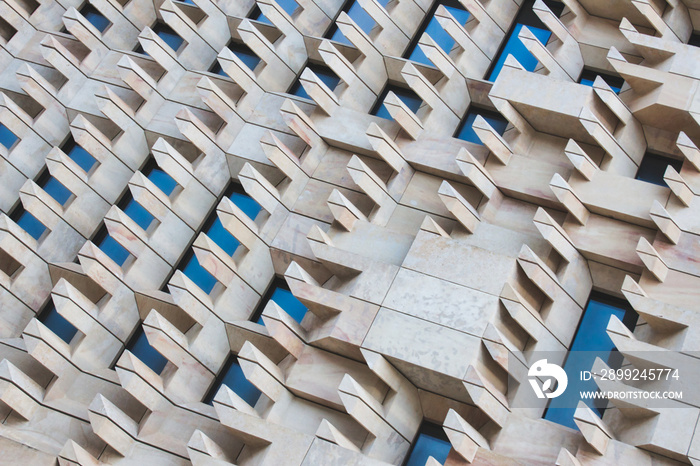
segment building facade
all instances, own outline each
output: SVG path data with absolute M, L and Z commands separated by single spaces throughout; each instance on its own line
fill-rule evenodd
M 21 465 L 413 465 L 700 465 L 700 335 L 700 166 L 700 0 L 185 0 L 0 0 L 0 463 Z M 620 369 L 680 373 L 676 379 L 600 380 L 586 386 L 594 391 L 626 391 L 640 396 L 595 403 L 578 399 L 577 373 Z M 533 398 L 533 371 L 544 354 L 568 373 L 571 398 Z M 683 397 L 653 401 L 641 395 L 674 389 Z M 579 361 L 569 351 L 595 351 Z

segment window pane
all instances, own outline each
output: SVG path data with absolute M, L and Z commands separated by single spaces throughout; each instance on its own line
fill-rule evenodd
M 86 173 L 96 164 L 97 160 L 84 149 L 75 142 L 71 135 L 61 148 L 61 150 L 80 166 Z
M 424 30 L 420 30 L 416 35 L 414 39 L 414 43 L 409 50 L 407 58 L 410 60 L 430 66 L 433 66 L 432 62 L 426 56 L 418 45 L 418 42 L 424 31 L 448 54 L 454 46 L 455 42 L 452 38 L 440 25 L 437 19 L 434 15 L 434 11 L 438 8 L 434 8 L 431 14 L 431 18 Z M 465 24 L 469 18 L 470 14 L 462 8 L 455 6 L 450 6 L 444 5 L 447 10 L 451 13 L 460 24 Z M 437 5 L 447 3 L 442 2 Z
M 126 347 L 130 351 L 157 374 L 161 373 L 167 363 L 167 359 L 161 355 L 158 351 L 149 344 L 145 333 L 140 323 L 139 328 Z
M 226 230 L 220 220 L 217 216 L 206 233 L 211 239 L 229 255 L 233 255 L 235 251 L 240 243 L 233 235 Z
M 97 245 L 104 253 L 114 261 L 117 265 L 122 266 L 130 254 L 123 246 L 110 236 L 106 235 Z
M 594 295 L 589 301 L 569 350 L 576 353 L 570 353 L 563 367 L 569 377 L 569 385 L 564 393 L 556 398 L 552 398 L 546 411 L 544 418 L 562 425 L 577 429 L 573 419 L 576 404 L 580 398 L 580 391 L 597 391 L 597 385 L 593 379 L 585 381 L 580 380 L 579 375 L 581 371 L 590 370 L 597 356 L 604 361 L 610 361 L 614 344 L 607 334 L 606 329 L 611 316 L 615 315 L 628 326 L 634 327 L 632 321 L 636 315 L 624 302 L 617 303 L 609 298 L 598 295 Z M 595 400 L 585 399 L 586 404 L 601 414 L 605 404 L 605 400 Z
M 332 91 L 338 85 L 340 78 L 330 69 L 324 66 L 318 65 L 308 65 L 307 68 L 311 69 L 322 82 Z M 290 90 L 290 94 L 296 95 L 300 97 L 310 99 L 310 97 L 306 92 L 301 83 L 300 79 L 297 80 Z
M 234 192 L 229 198 L 234 204 L 244 212 L 247 216 L 254 221 L 261 209 L 260 205 L 248 195 Z
M 191 253 L 192 255 L 182 270 L 183 273 L 199 287 L 203 291 L 208 294 L 212 291 L 216 283 L 216 279 L 205 269 L 199 263 L 195 254 Z
M 643 158 L 636 175 L 636 179 L 663 186 L 667 186 L 667 185 L 663 178 L 665 171 L 670 164 L 676 171 L 680 171 L 682 166 L 682 160 L 673 159 L 654 154 L 647 153 Z
M 5 126 L 0 123 L 0 144 L 4 145 L 8 150 L 20 139 L 16 135 Z
M 538 63 L 537 59 L 530 53 L 522 42 L 517 36 L 524 25 L 520 23 L 516 25 L 508 39 L 505 47 L 499 56 L 495 67 L 489 76 L 488 81 L 495 81 L 502 68 L 505 61 L 508 55 L 513 55 L 524 68 L 526 71 L 534 71 Z M 539 28 L 532 26 L 527 26 L 534 35 L 542 44 L 546 44 L 551 34 L 549 30 Z
M 374 110 L 373 114 L 380 117 L 391 120 L 392 118 L 384 104 L 384 101 L 389 91 L 393 91 L 397 96 L 409 109 L 415 113 L 420 108 L 422 101 L 413 91 L 395 86 L 388 86 L 381 95 L 381 105 Z
M 81 8 L 80 12 L 98 31 L 103 32 L 109 26 L 110 22 L 107 18 L 102 15 L 95 7 L 87 3 L 83 8 Z
M 146 174 L 147 178 L 153 182 L 163 193 L 169 196 L 173 191 L 177 185 L 177 182 L 169 175 L 161 169 L 156 167 L 150 170 L 149 174 Z
M 205 398 L 204 402 L 211 405 L 214 398 L 222 385 L 225 385 L 233 391 L 250 405 L 254 406 L 261 394 L 261 393 L 245 376 L 239 364 L 236 360 L 235 356 L 231 356 L 224 366 L 216 381 Z
M 594 82 L 597 77 L 601 77 L 611 88 L 615 93 L 619 93 L 624 82 L 624 81 L 621 77 L 613 76 L 589 70 L 584 69 L 579 80 L 579 83 L 588 86 L 593 86 Z
M 451 445 L 441 427 L 430 423 L 424 422 L 421 426 L 418 436 L 414 442 L 408 458 L 404 465 L 409 466 L 424 466 L 428 458 L 431 456 L 437 460 L 441 464 L 445 462 L 451 449 Z
M 273 301 L 288 313 L 292 318 L 298 322 L 301 322 L 308 309 L 288 290 L 277 287 L 275 290 L 270 299 Z M 262 316 L 261 315 L 256 323 L 263 324 Z
M 507 120 L 498 114 L 497 113 L 478 109 L 470 109 L 467 113 L 462 125 L 458 130 L 455 136 L 460 139 L 478 144 L 482 144 L 473 128 L 473 124 L 477 116 L 481 116 L 501 135 L 503 135 L 508 124 Z
M 54 304 L 51 300 L 47 306 L 47 308 L 40 314 L 39 320 L 47 327 L 53 331 L 53 332 L 67 343 L 69 343 L 77 332 L 77 330 L 71 323 L 58 313 Z
M 69 190 L 56 179 L 50 175 L 41 187 L 58 202 L 62 205 L 64 205 L 72 195 L 71 191 Z
M 136 201 L 132 199 L 121 209 L 141 227 L 146 231 L 155 218 L 155 217 Z
M 46 230 L 46 227 L 37 219 L 31 214 L 24 209 L 22 205 L 20 205 L 11 212 L 10 217 L 13 221 L 25 231 L 37 240 L 39 240 Z
M 375 24 L 376 24 L 372 18 L 361 6 L 358 1 L 354 1 L 347 10 L 344 9 L 348 15 L 365 33 L 369 34 Z M 343 35 L 339 28 L 335 27 L 330 39 L 345 44 L 352 45 L 350 41 Z
M 177 51 L 183 43 L 184 41 L 175 31 L 165 24 L 161 23 L 157 23 L 153 28 L 153 31 L 171 48 L 175 51 Z

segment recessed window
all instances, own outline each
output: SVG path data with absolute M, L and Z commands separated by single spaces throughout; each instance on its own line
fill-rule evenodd
M 688 44 L 696 47 L 700 47 L 700 34 L 695 33 L 690 36 Z
M 152 31 L 161 38 L 173 51 L 177 52 L 185 41 L 168 25 L 159 21 L 151 27 Z M 148 55 L 147 54 L 139 43 L 134 50 L 135 52 Z
M 593 70 L 584 68 L 584 69 L 578 82 L 581 84 L 588 86 L 593 86 L 594 82 L 597 77 L 601 77 L 612 89 L 615 93 L 619 93 L 623 84 L 624 84 L 624 80 L 620 77 L 602 73 L 597 72 Z
M 343 7 L 338 14 L 339 17 L 340 12 L 344 12 L 368 35 L 375 25 L 376 23 L 372 18 L 361 6 L 357 0 L 347 0 Z M 353 44 L 342 34 L 335 21 L 324 37 L 334 41 L 349 45 Z M 382 6 L 386 6 L 390 0 L 380 0 L 379 2 Z
M 247 18 L 253 20 L 261 22 L 272 25 L 271 21 L 266 17 L 265 17 L 260 9 L 256 3 L 254 7 L 251 11 Z
M 118 207 L 143 229 L 147 230 L 155 218 L 151 213 L 140 204 L 134 200 L 130 191 L 127 191 L 122 197 L 118 203 Z
M 384 102 L 389 92 L 392 91 L 409 109 L 415 113 L 420 108 L 422 101 L 419 96 L 410 90 L 402 87 L 391 85 L 387 85 L 381 94 L 375 106 L 370 113 L 383 118 L 391 120 L 393 119 L 385 105 Z
M 61 146 L 61 150 L 80 166 L 87 174 L 97 162 L 97 161 L 94 157 L 79 145 L 75 141 L 72 135 L 69 136 L 65 143 Z
M 527 0 L 521 7 L 514 23 L 506 37 L 504 43 L 495 60 L 491 70 L 487 73 L 488 81 L 495 81 L 503 66 L 508 55 L 513 55 L 526 71 L 534 71 L 538 64 L 537 60 L 527 49 L 518 36 L 523 27 L 527 26 L 533 34 L 542 44 L 546 44 L 550 37 L 551 33 L 533 11 L 534 0 Z M 563 9 L 563 5 L 556 2 L 550 2 L 546 4 L 556 13 L 560 14 Z
M 597 392 L 597 386 L 594 380 L 580 380 L 580 371 L 590 371 L 597 357 L 614 367 L 615 353 L 615 347 L 606 330 L 610 317 L 614 315 L 624 323 L 630 330 L 634 329 L 637 319 L 637 314 L 626 301 L 599 293 L 594 292 L 591 295 L 571 344 L 570 352 L 563 367 L 568 376 L 568 383 L 567 390 L 561 395 L 551 400 L 544 414 L 544 418 L 562 425 L 577 429 L 573 417 L 581 392 Z M 597 410 L 601 417 L 606 404 L 604 400 L 594 400 L 586 399 L 585 401 L 592 409 Z
M 420 425 L 417 435 L 414 440 L 407 456 L 404 462 L 404 466 L 424 466 L 430 456 L 436 459 L 439 463 L 443 464 L 446 460 L 451 449 L 451 445 L 442 427 L 436 424 L 424 421 Z
M 196 5 L 193 0 L 178 0 L 179 2 L 190 5 L 195 6 L 197 6 Z
M 45 326 L 51 330 L 58 336 L 67 343 L 71 341 L 77 332 L 77 329 L 66 319 L 58 313 L 52 299 L 51 298 L 39 314 L 38 318 Z
M 98 247 L 119 266 L 121 267 L 129 257 L 130 255 L 129 251 L 109 235 L 108 231 L 105 225 L 103 224 L 94 237 L 92 241 Z
M 194 251 L 190 248 L 178 265 L 177 269 L 181 271 L 201 289 L 208 294 L 213 290 L 217 280 L 199 263 Z M 205 221 L 200 231 L 204 233 L 228 254 L 233 255 L 240 243 L 223 225 L 214 209 Z M 244 192 L 240 185 L 231 184 L 224 193 L 230 200 L 250 218 L 254 220 L 261 209 L 260 205 Z
M 260 59 L 248 46 L 243 43 L 235 42 L 231 41 L 227 46 L 252 72 L 254 70 L 260 61 Z M 215 60 L 210 72 L 224 76 L 227 76 L 219 64 L 218 60 Z
M 254 406 L 261 394 L 261 393 L 245 376 L 239 363 L 235 355 L 231 354 L 227 359 L 217 377 L 214 383 L 206 395 L 203 401 L 205 403 L 211 405 L 217 393 L 223 384 L 233 391 L 251 406 Z
M 20 202 L 10 213 L 10 218 L 25 231 L 38 241 L 47 229 L 42 223 L 31 214 L 24 209 L 23 205 Z
M 272 283 L 258 305 L 250 320 L 259 324 L 264 325 L 262 314 L 269 301 L 273 301 L 295 320 L 300 323 L 308 310 L 291 292 L 285 280 L 276 276 Z
M 137 329 L 130 339 L 126 344 L 126 348 L 157 374 L 161 373 L 167 363 L 167 359 L 161 355 L 158 351 L 149 344 L 148 340 L 140 322 Z
M 676 171 L 680 172 L 683 161 L 651 153 L 646 153 L 643 158 L 635 178 L 647 182 L 663 186 L 667 186 L 667 185 L 663 178 L 666 170 L 668 166 L 672 166 Z
M 423 33 L 427 33 L 447 54 L 454 48 L 455 41 L 442 27 L 435 16 L 437 8 L 442 5 L 451 13 L 460 24 L 464 25 L 470 17 L 470 15 L 458 0 L 439 0 L 433 4 L 433 6 L 416 33 L 403 58 L 427 65 L 433 66 L 432 62 L 426 56 L 418 45 L 418 43 Z
M 307 68 L 311 69 L 322 82 L 332 91 L 338 85 L 340 78 L 329 68 L 322 65 L 312 64 L 308 64 Z M 310 99 L 310 97 L 303 88 L 300 78 L 297 79 L 290 89 L 289 93 L 303 98 Z
M 497 112 L 482 109 L 474 107 L 470 107 L 455 135 L 456 138 L 475 143 L 476 144 L 483 144 L 472 127 L 477 116 L 481 116 L 501 135 L 503 135 L 507 126 L 508 121 Z
M 14 145 L 19 139 L 12 131 L 2 124 L 0 124 L 0 143 L 8 149 L 11 149 Z
M 111 23 L 107 18 L 103 15 L 91 4 L 87 3 L 78 11 L 85 17 L 85 19 L 89 22 L 100 32 L 104 32 Z
M 0 271 L 12 279 L 20 272 L 23 268 L 22 264 L 9 254 L 5 250 L 0 248 Z
M 72 192 L 49 173 L 48 169 L 45 168 L 39 176 L 36 182 L 43 190 L 57 201 L 60 205 L 65 205 L 72 195 Z
M 154 158 L 152 156 L 141 171 L 143 175 L 147 177 L 152 182 L 165 194 L 169 196 L 173 191 L 177 185 L 177 183 L 174 179 L 158 166 Z

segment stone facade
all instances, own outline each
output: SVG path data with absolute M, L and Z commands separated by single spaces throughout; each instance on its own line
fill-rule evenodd
M 189 0 L 90 0 L 91 9 L 81 0 L 0 0 L 0 121 L 4 134 L 0 155 L 0 464 L 374 465 L 403 463 L 424 420 L 442 426 L 451 446 L 445 465 L 700 465 L 700 399 L 697 392 L 700 309 L 700 59 L 692 31 L 700 29 L 700 0 L 536 0 L 459 0 L 470 18 L 462 24 L 449 9 L 426 0 L 356 1 L 375 26 L 363 29 L 343 0 Z M 691 368 L 683 400 L 652 407 L 643 401 L 612 402 L 602 417 L 583 403 L 575 410 L 575 429 L 541 419 L 547 404 L 515 410 L 534 351 L 567 351 L 592 291 L 626 300 L 639 317 L 632 330 L 612 316 L 606 332 L 622 355 L 644 350 L 654 355 L 633 364 L 651 368 Z M 545 46 L 527 26 L 516 34 L 537 63 L 533 70 L 509 55 L 493 82 L 486 80 L 523 7 L 552 32 Z M 252 403 L 225 383 L 204 403 L 221 371 L 233 363 L 262 395 Z M 454 137 L 470 108 L 498 113 L 508 125 L 502 132 L 481 115 L 472 124 L 480 143 Z M 649 152 L 678 161 L 661 173 L 665 185 L 634 179 Z M 297 320 L 268 294 L 281 279 L 309 312 Z M 129 344 L 140 331 L 165 362 L 158 373 Z M 391 119 L 371 115 L 388 84 L 414 92 L 422 103 L 413 110 L 392 86 L 383 103 Z M 418 30 L 432 15 L 453 41 L 448 50 Z M 577 83 L 584 69 L 624 78 L 620 94 L 600 76 L 589 86 Z M 214 218 L 241 244 L 230 253 L 207 229 Z M 208 292 L 181 265 L 193 256 L 213 279 Z M 228 193 L 233 182 L 255 201 L 261 212 L 251 215 Z M 76 333 L 64 339 L 47 316 L 48 304 Z M 416 40 L 433 67 L 401 58 Z M 307 65 L 325 65 L 341 80 L 333 89 Z M 175 183 L 167 195 L 146 168 L 154 166 Z M 230 43 L 246 45 L 260 61 L 250 68 Z M 70 138 L 92 158 L 78 158 L 65 143 Z M 345 41 L 323 39 L 333 27 L 341 31 Z M 119 262 L 108 250 L 107 239 L 125 254 Z M 309 98 L 287 94 L 297 81 Z M 140 224 L 131 208 L 145 210 L 146 224 Z M 33 235 L 26 220 L 41 222 Z

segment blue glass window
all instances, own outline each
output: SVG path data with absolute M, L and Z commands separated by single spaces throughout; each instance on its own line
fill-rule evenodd
M 111 24 L 109 20 L 103 15 L 93 6 L 87 2 L 80 10 L 80 12 L 86 19 L 89 22 L 100 32 L 104 32 L 107 27 Z
M 52 299 L 49 299 L 49 301 L 40 314 L 38 318 L 46 327 L 53 331 L 53 332 L 67 343 L 71 343 L 70 342 L 77 332 L 77 329 L 66 319 L 58 313 Z
M 343 11 L 368 35 L 376 23 L 372 18 L 361 6 L 356 0 L 348 0 L 343 7 L 341 11 Z M 334 41 L 349 45 L 353 45 L 342 33 L 335 22 L 334 22 L 327 34 L 324 37 Z M 384 6 L 388 3 L 388 0 L 382 0 L 378 2 Z
M 93 243 L 97 246 L 118 265 L 121 267 L 130 255 L 127 249 L 125 248 L 113 238 L 109 234 L 104 223 L 98 231 L 93 239 Z
M 392 120 L 392 118 L 384 103 L 389 91 L 393 91 L 396 95 L 409 109 L 415 113 L 420 108 L 422 101 L 419 96 L 412 91 L 404 88 L 392 85 L 387 85 L 383 91 L 374 107 L 370 113 L 377 116 L 387 119 Z
M 15 134 L 2 124 L 0 124 L 0 143 L 4 146 L 9 150 L 19 139 Z
M 158 351 L 149 344 L 148 340 L 141 324 L 139 323 L 137 330 L 126 345 L 126 348 L 156 373 L 160 374 L 167 363 L 167 359 L 161 355 Z
M 93 166 L 97 163 L 96 159 L 84 149 L 76 143 L 71 134 L 65 142 L 61 147 L 61 150 L 80 166 L 86 173 L 90 171 Z
M 524 68 L 528 71 L 534 71 L 538 63 L 537 59 L 529 52 L 518 36 L 523 26 L 527 26 L 534 35 L 542 44 L 546 44 L 551 34 L 551 33 L 539 19 L 532 9 L 535 0 L 527 0 L 521 7 L 513 26 L 507 36 L 505 43 L 502 47 L 488 75 L 488 81 L 495 81 L 503 66 L 508 55 L 513 55 Z M 559 12 L 563 9 L 563 5 L 549 1 L 547 4 L 555 13 Z
M 42 223 L 31 214 L 25 210 L 20 202 L 10 213 L 10 218 L 19 226 L 38 241 L 47 229 Z
M 595 81 L 596 77 L 601 77 L 612 89 L 615 93 L 619 93 L 624 82 L 624 80 L 620 77 L 610 75 L 596 72 L 588 69 L 584 69 L 578 82 L 581 84 L 592 87 Z
M 643 158 L 636 175 L 636 179 L 663 186 L 667 186 L 667 185 L 663 178 L 665 171 L 670 164 L 676 171 L 680 172 L 682 165 L 682 161 L 650 153 L 646 153 Z
M 271 300 L 283 309 L 295 320 L 300 323 L 308 310 L 291 292 L 288 287 L 285 280 L 281 278 L 275 278 L 268 290 L 259 303 L 251 319 L 259 324 L 264 325 L 262 314 L 268 302 Z
M 190 249 L 180 262 L 178 269 L 180 270 L 207 294 L 211 292 L 216 284 L 216 280 L 198 261 L 192 249 Z M 218 217 L 214 210 L 205 221 L 200 231 L 205 233 L 220 247 L 227 253 L 232 255 L 240 244 L 238 240 L 226 230 Z M 254 220 L 261 209 L 260 205 L 242 191 L 241 187 L 232 183 L 223 194 L 227 197 L 249 217 Z
M 581 391 L 596 392 L 597 386 L 594 380 L 582 381 L 579 375 L 581 371 L 587 371 L 591 369 L 596 358 L 599 357 L 613 367 L 619 363 L 613 343 L 606 332 L 607 325 L 611 316 L 615 314 L 628 328 L 633 329 L 636 323 L 637 316 L 626 301 L 593 292 L 585 309 L 570 348 L 571 352 L 564 365 L 564 369 L 568 376 L 569 384 L 566 391 L 556 398 L 552 398 L 544 415 L 545 419 L 576 429 L 573 418 L 575 407 L 579 400 Z M 593 400 L 587 399 L 583 401 L 601 415 L 605 407 L 605 400 Z
M 174 30 L 167 25 L 161 22 L 157 22 L 152 28 L 153 32 L 159 36 L 170 48 L 177 52 L 180 47 L 184 41 Z
M 173 191 L 177 185 L 176 181 L 156 164 L 155 158 L 150 158 L 147 163 L 141 171 L 147 178 L 151 181 L 165 194 L 169 196 Z
M 194 6 L 196 6 L 196 4 L 191 0 L 177 0 L 179 1 L 186 4 Z
M 415 35 L 404 56 L 404 58 L 430 66 L 433 65 L 418 45 L 418 43 L 423 33 L 427 33 L 446 53 L 450 52 L 454 46 L 455 42 L 452 38 L 440 25 L 435 15 L 437 8 L 442 4 L 451 13 L 460 24 L 466 23 L 470 15 L 458 1 L 454 0 L 442 0 L 435 2 L 433 6 Z
M 256 4 L 249 15 L 248 14 L 247 18 L 257 21 L 272 25 L 271 21 L 266 17 L 265 17 L 260 9 Z
M 54 198 L 60 205 L 65 205 L 72 195 L 72 192 L 62 184 L 55 178 L 49 174 L 48 169 L 44 169 L 37 179 L 36 183 L 43 188 L 45 192 Z
M 260 59 L 246 44 L 235 42 L 231 42 L 226 46 L 252 71 L 254 70 L 260 61 Z M 219 64 L 217 59 L 210 70 L 210 72 L 223 76 L 227 76 Z
M 222 385 L 225 385 L 233 391 L 250 405 L 254 406 L 261 394 L 261 393 L 245 376 L 237 360 L 235 355 L 230 355 L 227 359 L 222 368 L 213 385 L 203 400 L 204 403 L 211 405 L 217 393 Z
M 340 79 L 330 68 L 320 65 L 312 64 L 308 64 L 307 68 L 311 69 L 322 82 L 332 91 L 339 83 Z M 303 98 L 310 99 L 310 97 L 303 88 L 300 78 L 297 79 L 290 89 L 289 93 Z
M 125 213 L 141 227 L 146 231 L 155 218 L 153 215 L 140 204 L 134 200 L 130 191 L 127 191 L 117 205 Z
M 443 464 L 446 460 L 451 449 L 451 445 L 442 427 L 435 424 L 424 421 L 421 426 L 404 463 L 405 466 L 424 466 L 430 456 L 436 459 L 439 463 Z
M 462 123 L 455 134 L 456 138 L 471 142 L 478 144 L 483 144 L 472 127 L 477 116 L 481 116 L 501 135 L 503 135 L 508 123 L 506 119 L 502 117 L 499 113 L 487 110 L 476 108 L 470 108 L 467 113 Z

